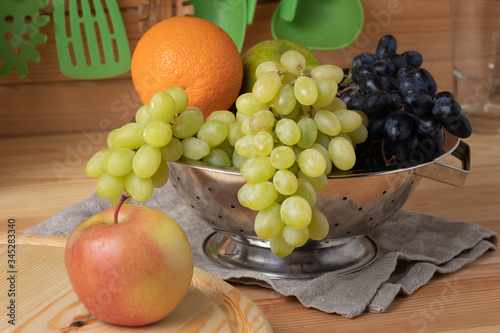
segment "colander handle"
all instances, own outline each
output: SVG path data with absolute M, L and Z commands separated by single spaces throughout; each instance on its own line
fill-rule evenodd
M 420 168 L 415 168 L 415 173 L 420 176 L 458 187 L 460 187 L 464 184 L 467 177 L 470 172 L 470 148 L 464 141 L 460 141 L 456 149 L 450 154 L 455 157 L 462 163 L 462 167 L 460 168 L 444 164 L 439 162 L 435 162 Z

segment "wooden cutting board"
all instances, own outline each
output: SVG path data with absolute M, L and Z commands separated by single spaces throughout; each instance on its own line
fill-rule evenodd
M 0 265 L 2 269 L 0 303 L 1 309 L 0 332 L 31 332 L 35 333 L 48 332 L 186 332 L 272 332 L 272 328 L 263 313 L 253 302 L 232 286 L 220 279 L 196 267 L 190 289 L 182 302 L 169 316 L 157 323 L 141 327 L 125 327 L 108 324 L 97 319 L 87 311 L 78 299 L 72 288 L 64 266 L 64 249 L 67 238 L 54 236 L 33 236 L 17 235 L 15 248 L 8 245 L 8 236 L 0 236 Z M 15 306 L 12 317 L 7 316 L 12 311 L 5 308 L 13 302 Z M 9 324 L 11 318 L 15 318 L 15 325 Z

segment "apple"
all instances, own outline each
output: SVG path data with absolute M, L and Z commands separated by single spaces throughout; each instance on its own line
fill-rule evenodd
M 241 93 L 251 92 L 254 84 L 256 80 L 255 75 L 255 70 L 260 63 L 267 61 L 272 61 L 279 63 L 282 54 L 288 50 L 295 50 L 301 52 L 304 56 L 306 60 L 306 69 L 310 70 L 315 67 L 323 64 L 320 58 L 304 45 L 288 40 L 267 40 L 256 44 L 246 51 L 242 57 L 244 75 Z
M 132 204 L 122 205 L 128 195 L 123 195 L 117 206 L 103 211 L 87 219 L 74 230 L 68 239 L 65 251 L 65 263 L 67 272 L 75 293 L 87 310 L 98 318 L 109 323 L 128 326 L 140 326 L 156 322 L 164 318 L 178 306 L 190 288 L 194 266 L 192 252 L 184 231 L 174 219 L 162 211 L 146 206 Z

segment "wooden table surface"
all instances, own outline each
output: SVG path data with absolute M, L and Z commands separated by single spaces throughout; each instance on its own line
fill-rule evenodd
M 133 103 L 129 110 L 119 114 L 104 113 L 111 103 L 106 98 L 118 98 L 120 90 L 133 97 L 131 80 L 126 77 L 96 82 L 19 82 L 12 78 L 0 79 L 0 160 L 0 235 L 8 231 L 7 221 L 14 218 L 18 234 L 68 206 L 81 200 L 93 193 L 95 180 L 87 177 L 84 170 L 86 162 L 95 151 L 105 147 L 105 129 L 99 126 L 99 119 L 106 118 L 117 127 L 123 124 L 126 118 L 135 111 Z M 257 287 L 233 284 L 261 308 L 276 332 L 500 332 L 500 252 L 492 250 L 454 274 L 434 276 L 430 282 L 410 296 L 398 296 L 383 314 L 363 314 L 353 320 L 303 307 L 294 297 L 284 297 L 270 290 Z M 345 50 L 316 52 L 327 63 L 346 65 L 353 54 L 363 51 L 373 52 L 379 37 L 388 32 L 398 36 L 400 50 L 417 49 L 424 54 L 424 66 L 433 73 L 441 90 L 451 90 L 451 50 L 448 0 L 431 0 L 371 1 L 365 0 L 365 28 L 357 41 Z M 474 134 L 464 141 L 472 148 L 472 170 L 463 187 L 457 188 L 424 178 L 403 208 L 456 220 L 475 222 L 500 234 L 500 134 L 490 135 Z M 268 24 L 277 2 L 259 3 L 254 24 L 248 27 L 244 50 L 259 41 L 272 38 Z M 89 115 L 76 128 L 71 106 Z M 86 95 L 77 97 L 79 86 Z M 56 112 L 63 107 L 68 108 L 68 113 Z M 41 100 L 33 101 L 33 92 Z M 13 122 L 3 121 L 15 118 Z

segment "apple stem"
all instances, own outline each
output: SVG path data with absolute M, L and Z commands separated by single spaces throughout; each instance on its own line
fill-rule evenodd
M 124 202 L 130 197 L 130 194 L 126 193 L 128 192 L 123 192 L 117 205 L 115 209 L 114 216 L 114 224 L 118 224 L 118 219 L 119 211 Z

